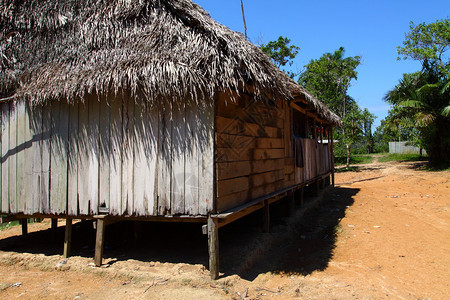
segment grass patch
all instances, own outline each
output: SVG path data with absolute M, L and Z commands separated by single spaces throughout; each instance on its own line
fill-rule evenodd
M 425 161 L 429 158 L 423 156 L 421 157 L 420 158 L 419 154 L 402 154 L 395 153 L 391 154 L 387 154 L 389 155 L 379 157 L 378 160 L 380 162 L 401 161 Z
M 0 230 L 3 230 L 11 227 L 20 225 L 20 223 L 17 219 L 16 221 L 14 221 L 3 223 L 0 224 Z
M 351 166 L 347 169 L 346 167 L 338 168 L 336 168 L 335 171 L 336 173 L 351 172 L 360 172 L 361 170 L 361 168 L 356 166 Z
M 365 164 L 372 163 L 374 159 L 374 157 L 370 155 L 352 155 L 350 158 L 350 164 Z M 346 156 L 338 156 L 336 157 L 335 158 L 335 165 L 337 166 L 346 164 L 347 158 Z

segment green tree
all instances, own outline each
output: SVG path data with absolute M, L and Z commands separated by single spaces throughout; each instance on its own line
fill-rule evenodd
M 349 57 L 345 57 L 345 49 L 341 47 L 333 53 L 326 53 L 318 59 L 310 61 L 305 67 L 305 71 L 301 73 L 298 82 L 320 100 L 326 104 L 333 111 L 340 116 L 343 122 L 343 127 L 337 129 L 335 137 L 339 142 L 336 148 L 336 154 L 345 153 L 347 156 L 347 169 L 349 166 L 352 146 L 357 143 L 363 143 L 364 135 L 364 118 L 366 117 L 366 125 L 372 124 L 368 114 L 364 115 L 354 99 L 350 97 L 347 93 L 353 79 L 357 80 L 357 73 L 356 69 L 359 65 L 361 60 L 360 56 Z
M 352 80 L 357 78 L 357 73 L 356 69 L 359 65 L 361 60 L 360 56 L 348 57 L 344 57 L 345 53 L 345 49 L 341 47 L 333 53 L 326 53 L 317 60 L 311 60 L 305 67 L 305 71 L 301 73 L 298 82 L 325 104 L 342 118 L 344 117 L 350 101 L 347 92 Z
M 423 23 L 416 25 L 412 22 L 410 24 L 410 31 L 405 35 L 405 39 L 402 46 L 398 46 L 397 50 L 399 55 L 399 59 L 412 59 L 420 61 L 422 64 L 423 69 L 434 69 L 440 73 L 444 74 L 448 74 L 450 70 L 449 58 L 447 53 L 446 53 L 450 46 L 450 19 L 443 19 L 429 24 Z
M 404 74 L 403 79 L 385 96 L 385 100 L 397 108 L 396 113 L 391 119 L 398 124 L 409 129 L 408 139 L 418 146 L 426 149 L 432 163 L 446 162 L 450 162 L 450 120 L 449 116 L 450 108 L 450 93 L 448 89 L 448 79 L 439 79 L 428 71 L 423 71 L 410 74 Z
M 374 149 L 374 141 L 372 133 L 372 126 L 374 122 L 376 117 L 374 114 L 370 113 L 368 109 L 366 107 L 362 112 L 362 116 L 361 114 L 362 119 L 363 137 L 363 141 L 364 147 L 365 147 L 368 154 L 372 153 Z
M 398 54 L 405 59 L 412 59 L 420 61 L 422 65 L 422 71 L 410 74 L 405 74 L 396 86 L 386 94 L 385 100 L 395 107 L 400 107 L 397 111 L 396 119 L 413 127 L 417 133 L 416 143 L 423 145 L 429 154 L 431 163 L 450 162 L 450 85 L 449 81 L 450 73 L 450 59 L 447 52 L 450 47 L 450 19 L 443 19 L 430 24 L 423 23 L 416 26 L 412 22 L 402 46 L 398 47 Z
M 293 60 L 297 55 L 300 48 L 294 45 L 289 45 L 291 40 L 285 37 L 281 36 L 275 41 L 271 41 L 266 44 L 261 44 L 260 48 L 265 54 L 269 56 L 273 63 L 279 68 L 283 67 L 287 65 L 291 66 L 293 64 Z M 285 72 L 292 78 L 296 75 L 290 71 L 283 70 Z

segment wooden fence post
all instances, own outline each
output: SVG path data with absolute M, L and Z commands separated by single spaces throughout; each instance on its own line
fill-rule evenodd
M 219 276 L 219 247 L 218 224 L 218 219 L 208 216 L 207 226 L 208 228 L 208 235 L 209 257 L 209 264 L 211 279 L 216 280 Z
M 267 232 L 266 233 L 270 231 L 270 205 L 268 201 L 269 200 L 264 200 L 263 217 L 263 232 Z
M 28 219 L 24 218 L 26 219 L 21 219 L 20 221 L 22 228 L 22 235 L 27 235 L 28 231 L 28 225 L 27 227 L 28 221 Z
M 72 232 L 72 219 L 68 219 L 70 218 L 66 219 L 65 235 L 64 240 L 64 247 L 63 254 L 64 258 L 68 258 L 70 255 L 71 244 Z
M 96 238 L 95 253 L 94 262 L 97 267 L 100 267 L 102 263 L 104 244 L 104 239 L 106 223 L 105 216 L 98 216 L 97 219 Z

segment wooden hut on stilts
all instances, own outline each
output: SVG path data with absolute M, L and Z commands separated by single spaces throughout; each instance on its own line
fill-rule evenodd
M 333 175 L 332 142 L 332 128 L 341 120 L 306 91 L 278 70 L 260 50 L 241 35 L 217 23 L 199 6 L 190 1 L 176 0 L 47 1 L 43 2 L 5 0 L 0 3 L 0 73 L 1 151 L 0 185 L 1 213 L 6 219 L 49 218 L 66 220 L 64 256 L 69 256 L 72 219 L 95 219 L 97 223 L 95 263 L 101 265 L 105 225 L 121 220 L 196 222 L 205 224 L 204 231 L 208 234 L 211 276 L 216 279 L 219 273 L 218 244 L 218 228 L 258 209 L 264 209 L 267 229 L 270 204 L 286 196 L 293 198 L 293 191 L 313 183 L 319 188 Z

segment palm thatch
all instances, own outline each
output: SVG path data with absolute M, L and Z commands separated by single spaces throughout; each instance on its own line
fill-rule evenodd
M 289 100 L 292 96 L 293 84 L 269 60 L 260 50 L 243 36 L 214 21 L 201 7 L 188 0 L 64 0 L 60 1 L 0 0 L 0 98 L 26 98 L 36 104 L 51 99 L 65 99 L 70 102 L 83 98 L 87 93 L 101 94 L 131 92 L 133 96 L 144 95 L 146 99 L 177 98 L 201 101 L 212 98 L 215 92 L 226 89 L 240 90 L 244 85 L 251 84 L 256 95 L 263 97 L 282 97 Z M 317 100 L 312 97 L 307 97 L 323 116 L 334 123 L 338 120 Z

